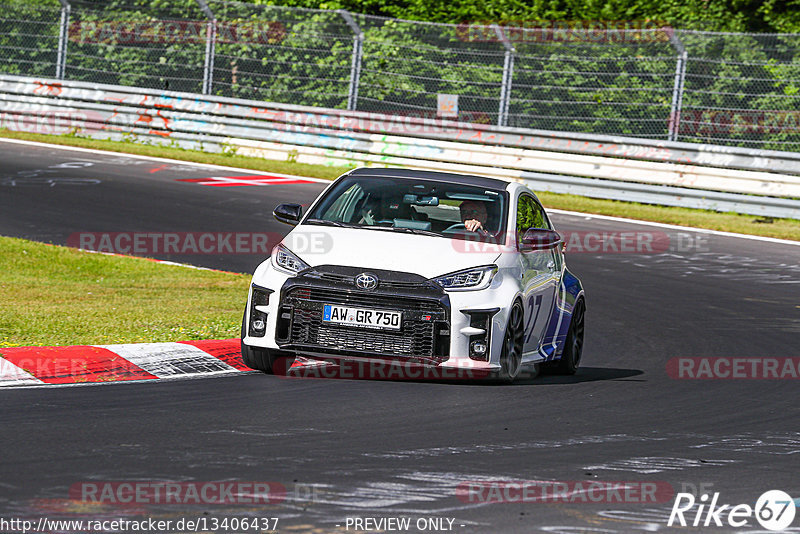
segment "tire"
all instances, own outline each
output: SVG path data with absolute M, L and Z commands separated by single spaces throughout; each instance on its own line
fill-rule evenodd
M 549 369 L 553 374 L 568 375 L 574 375 L 577 371 L 581 361 L 584 338 L 584 327 L 585 305 L 583 300 L 579 300 L 574 307 L 570 324 L 565 342 L 565 346 L 560 360 L 553 362 Z
M 524 338 L 524 323 L 523 319 L 524 313 L 522 306 L 517 300 L 512 306 L 509 317 L 503 341 L 500 358 L 500 362 L 501 368 L 497 374 L 497 379 L 500 383 L 509 384 L 513 383 L 520 373 Z
M 287 371 L 294 361 L 295 357 L 289 353 L 285 353 L 257 347 L 252 347 L 244 343 L 244 338 L 246 334 L 246 316 L 243 316 L 241 332 L 241 350 L 242 360 L 245 366 L 255 370 L 261 371 L 267 374 L 274 374 L 285 375 Z

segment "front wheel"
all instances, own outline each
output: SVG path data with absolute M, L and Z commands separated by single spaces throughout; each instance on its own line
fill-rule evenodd
M 511 309 L 501 351 L 500 362 L 501 367 L 497 375 L 498 381 L 508 384 L 512 383 L 518 376 L 522 365 L 522 355 L 524 336 L 523 315 L 524 315 L 522 306 L 519 302 L 515 302 Z
M 583 300 L 579 300 L 574 306 L 572 317 L 565 342 L 565 346 L 560 360 L 553 363 L 550 369 L 554 374 L 569 375 L 574 375 L 580 365 L 584 340 L 584 325 L 585 305 Z

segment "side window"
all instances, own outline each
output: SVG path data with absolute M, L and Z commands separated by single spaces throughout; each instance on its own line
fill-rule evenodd
M 363 190 L 359 184 L 354 184 L 338 197 L 325 211 L 323 217 L 325 220 L 345 222 L 350 222 L 355 208 L 355 204 L 363 197 Z
M 542 208 L 530 195 L 523 195 L 519 198 L 517 210 L 517 219 L 516 232 L 518 245 L 521 241 L 524 231 L 530 228 L 537 228 L 550 229 L 550 226 Z

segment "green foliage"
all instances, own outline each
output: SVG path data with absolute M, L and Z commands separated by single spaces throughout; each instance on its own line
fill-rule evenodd
M 800 32 L 800 0 L 564 0 L 531 0 L 524 2 L 517 0 L 462 0 L 458 2 L 443 0 L 401 0 L 390 2 L 379 0 L 281 0 L 280 5 L 328 9 L 343 8 L 357 13 L 447 23 L 484 22 L 591 20 L 621 21 L 640 20 L 659 20 L 679 28 L 712 31 L 791 32 Z
M 783 33 L 800 33 L 800 0 L 765 0 L 757 10 L 758 16 L 762 18 L 771 31 Z
M 222 155 L 226 157 L 235 157 L 237 154 L 237 150 L 238 150 L 237 146 L 230 143 L 226 143 L 222 142 L 224 143 L 220 143 Z
M 800 32 L 800 0 L 497 0 L 488 4 L 481 0 L 402 0 L 392 3 L 375 0 L 294 0 L 235 2 L 208 0 L 218 24 L 212 91 L 215 95 L 339 109 L 347 107 L 355 39 L 352 30 L 334 9 L 349 9 L 364 34 L 357 110 L 434 117 L 439 93 L 458 95 L 461 121 L 495 124 L 498 120 L 506 49 L 490 29 L 469 33 L 479 24 L 523 25 L 536 21 L 566 21 L 573 26 L 588 21 L 615 21 L 624 27 L 671 25 L 684 30 Z M 679 140 L 706 142 L 788 150 L 800 150 L 800 129 L 795 124 L 800 106 L 800 35 L 727 34 L 669 30 L 602 38 L 550 39 L 513 38 L 513 71 L 507 125 L 528 128 L 666 139 L 672 115 L 674 82 L 680 39 L 688 54 Z M 66 79 L 200 93 L 204 77 L 206 18 L 195 0 L 73 0 L 66 70 Z M 0 73 L 54 77 L 58 37 L 59 4 L 56 0 L 9 1 L 0 14 Z M 156 37 L 132 42 L 118 28 L 139 23 Z M 377 15 L 460 24 L 435 26 L 367 16 Z M 165 38 L 164 26 L 179 20 L 183 39 Z M 298 12 L 289 5 L 315 9 Z
M 524 230 L 532 228 L 545 228 L 543 211 L 533 202 L 524 200 L 519 202 L 517 214 L 517 229 Z

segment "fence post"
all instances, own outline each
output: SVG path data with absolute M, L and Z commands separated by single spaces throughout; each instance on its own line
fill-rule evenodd
M 679 55 L 676 64 L 670 115 L 668 125 L 668 141 L 678 141 L 680 126 L 680 117 L 682 105 L 686 68 L 686 64 L 688 60 L 688 55 L 683 44 L 677 36 L 676 32 L 673 31 L 670 36 L 670 41 L 675 48 Z
M 68 36 L 69 22 L 71 7 L 68 0 L 60 0 L 61 6 L 60 25 L 58 47 L 56 62 L 56 79 L 63 80 L 65 75 L 66 59 Z
M 674 141 L 678 141 L 680 131 L 683 100 L 685 92 L 685 86 L 686 72 L 688 61 L 688 53 L 684 52 L 681 64 L 680 85 L 678 93 L 678 99 L 676 109 L 676 113 Z
M 206 33 L 206 43 L 203 80 L 202 90 L 202 94 L 211 94 L 212 90 L 216 40 L 217 36 L 217 21 L 212 11 L 205 0 L 197 0 L 200 7 L 208 19 Z
M 503 31 L 497 24 L 491 25 L 500 40 L 503 44 L 506 50 L 504 60 L 503 74 L 501 84 L 501 90 L 497 125 L 502 127 L 507 125 L 508 113 L 513 75 L 515 50 L 511 43 Z
M 353 41 L 353 50 L 351 62 L 351 72 L 349 85 L 347 111 L 355 111 L 357 107 L 358 92 L 363 51 L 363 45 L 364 35 L 360 28 L 348 11 L 341 9 L 337 11 L 343 18 L 354 34 Z

